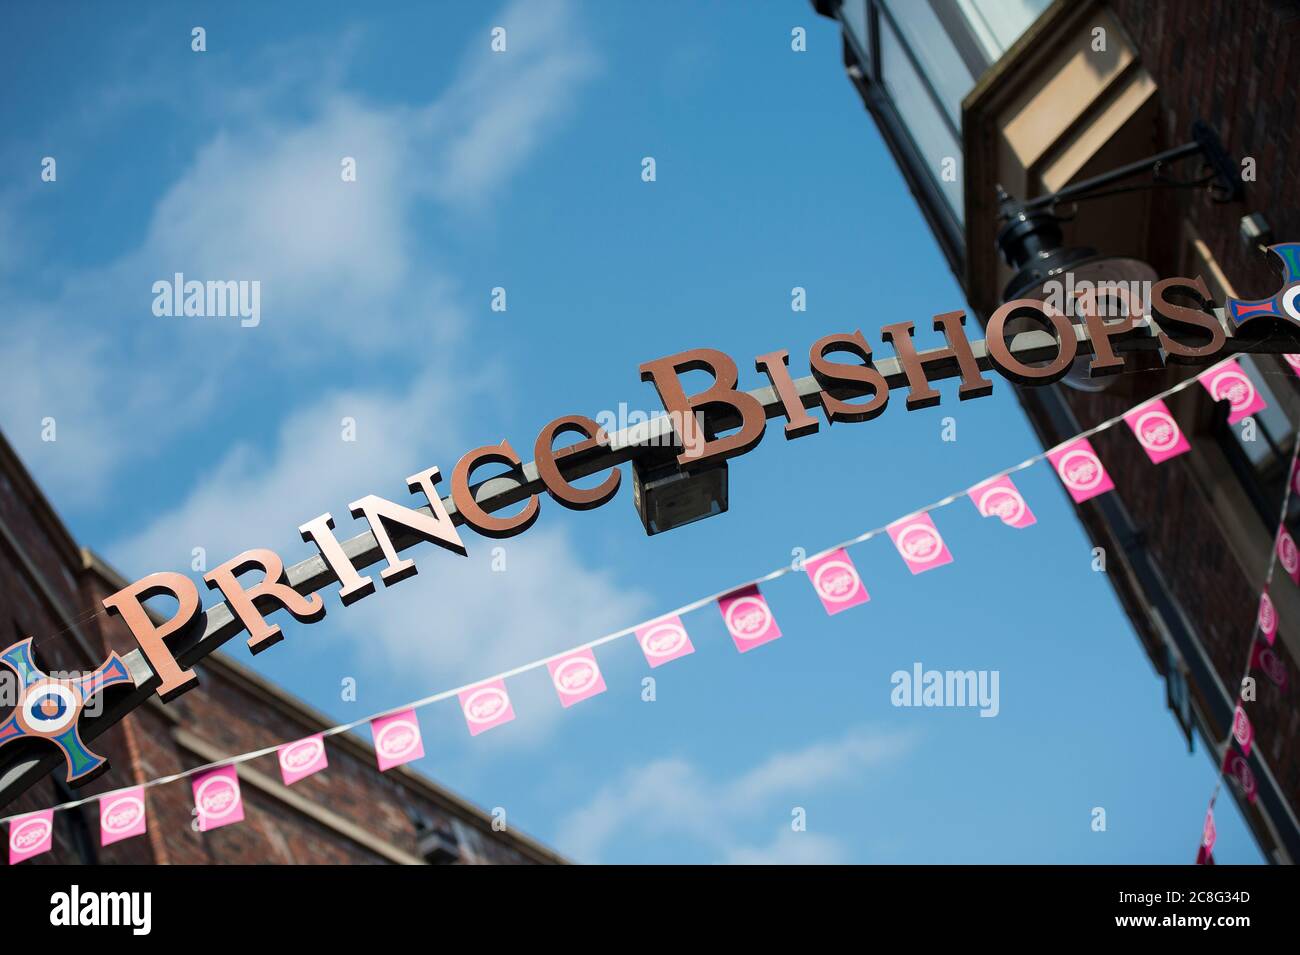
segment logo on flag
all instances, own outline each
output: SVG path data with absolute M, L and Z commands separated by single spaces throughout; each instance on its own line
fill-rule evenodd
M 565 708 L 605 691 L 606 686 L 591 649 L 585 649 L 558 660 L 548 661 L 548 668 L 554 686 L 562 704 Z
M 1048 457 L 1062 482 L 1076 503 L 1081 503 L 1113 489 L 1114 485 L 1088 439 L 1081 438 L 1049 453 Z
M 890 525 L 887 530 L 899 553 L 914 575 L 952 562 L 953 558 L 929 514 L 922 513 L 903 518 Z
M 130 837 L 144 834 L 147 826 L 143 787 L 133 788 L 101 797 L 100 802 L 101 845 L 106 846 Z
M 804 568 L 827 613 L 832 615 L 870 600 L 869 595 L 846 551 L 840 548 L 827 555 L 805 562 Z
M 475 736 L 480 733 L 513 720 L 515 715 L 503 681 L 497 680 L 473 687 L 460 693 L 458 698 L 471 735 Z
M 981 483 L 968 492 L 968 496 L 975 505 L 982 517 L 995 516 L 1008 526 L 1022 528 L 1036 524 L 1036 519 L 1010 477 L 1004 476 Z
M 1257 642 L 1253 645 L 1250 666 L 1250 670 L 1261 669 L 1277 687 L 1285 692 L 1288 684 L 1288 673 L 1286 665 L 1282 659 L 1270 646 Z
M 694 652 L 694 648 L 679 617 L 674 615 L 655 621 L 636 630 L 636 638 L 650 667 L 657 667 L 670 661 Z
M 1250 756 L 1253 739 L 1253 729 L 1249 719 L 1239 702 L 1234 713 L 1233 726 L 1233 735 L 1242 750 L 1243 755 Z
M 743 652 L 781 637 L 781 632 L 772 615 L 766 601 L 756 585 L 750 585 L 720 599 L 718 603 L 727 628 L 738 650 Z
M 1278 624 L 1278 620 L 1275 607 L 1268 592 L 1261 593 L 1258 615 L 1258 625 L 1265 638 L 1271 646 L 1274 642 Z
M 1191 447 L 1163 400 L 1157 399 L 1125 414 L 1124 419 L 1153 463 L 1158 464 L 1189 451 Z
M 322 734 L 318 734 L 281 746 L 277 752 L 282 778 L 286 786 L 290 785 L 308 776 L 327 768 L 328 764 Z
M 418 720 L 413 708 L 398 713 L 372 720 L 371 729 L 379 767 L 381 772 L 423 757 L 424 752 Z
M 1234 424 L 1266 408 L 1266 403 L 1261 399 L 1255 386 L 1249 377 L 1236 361 L 1232 360 L 1220 367 L 1203 373 L 1197 378 L 1216 401 L 1227 400 L 1230 406 L 1228 424 Z
M 1223 766 L 1223 771 L 1225 776 L 1236 783 L 1241 788 L 1249 803 L 1254 803 L 1257 796 L 1257 780 L 1245 756 L 1238 752 L 1230 744 L 1226 751 Z
M 52 847 L 53 809 L 46 809 L 11 820 L 9 831 L 9 864 L 13 865 L 47 851 Z
M 241 821 L 245 818 L 237 774 L 234 766 L 224 766 L 198 775 L 191 781 L 199 831 L 206 831 Z
M 1277 554 L 1284 569 L 1295 582 L 1300 583 L 1300 558 L 1295 541 L 1285 527 L 1280 527 L 1277 544 Z

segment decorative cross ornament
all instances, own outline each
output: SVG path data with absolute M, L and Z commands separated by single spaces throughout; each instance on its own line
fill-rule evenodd
M 1226 313 L 1237 327 L 1257 317 L 1263 317 L 1281 319 L 1300 324 L 1300 243 L 1284 243 L 1268 247 L 1268 251 L 1281 272 L 1283 279 L 1283 284 L 1280 290 L 1270 298 L 1249 301 L 1230 298 L 1226 300 Z
M 15 708 L 0 724 L 0 747 L 19 739 L 36 738 L 48 740 L 61 750 L 67 764 L 66 782 L 80 786 L 108 768 L 108 760 L 92 752 L 80 739 L 78 723 L 88 701 L 107 687 L 123 683 L 135 684 L 123 660 L 115 651 L 94 672 L 79 678 L 64 680 L 52 678 L 36 665 L 32 649 L 33 641 L 30 637 L 0 652 L 0 662 L 14 671 L 21 683 Z

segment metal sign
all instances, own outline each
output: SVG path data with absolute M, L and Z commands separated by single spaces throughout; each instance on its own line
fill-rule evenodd
M 279 555 L 266 548 L 248 549 L 205 575 L 207 587 L 220 593 L 223 601 L 205 610 L 196 584 L 184 574 L 164 570 L 145 577 L 102 600 L 105 610 L 122 618 L 140 649 L 109 659 L 65 696 L 54 692 L 30 655 L 30 639 L 0 654 L 0 662 L 19 673 L 25 701 L 0 727 L 0 805 L 12 799 L 64 759 L 68 783 L 81 784 L 107 765 L 81 741 L 94 738 L 154 693 L 167 702 L 198 684 L 190 666 L 242 631 L 252 653 L 262 652 L 284 636 L 265 614 L 282 609 L 304 624 L 319 621 L 326 613 L 321 588 L 338 581 L 344 607 L 376 592 L 375 581 L 361 571 L 383 560 L 379 578 L 389 587 L 417 572 L 415 562 L 398 554 L 421 540 L 463 557 L 468 552 L 456 528 L 464 524 L 487 538 L 507 538 L 525 532 L 538 518 L 542 491 L 565 508 L 584 510 L 600 506 L 616 496 L 621 480 L 617 465 L 668 452 L 683 475 L 705 472 L 755 448 L 764 436 L 768 418 L 784 417 L 786 439 L 805 438 L 821 426 L 807 411 L 820 406 L 828 423 L 868 421 L 885 411 L 892 391 L 906 387 L 908 411 L 939 403 L 934 381 L 957 377 L 962 401 L 987 396 L 993 391 L 990 369 L 1018 384 L 1040 386 L 1058 381 L 1083 357 L 1093 377 L 1123 372 L 1124 354 L 1145 349 L 1170 362 L 1206 364 L 1233 352 L 1300 353 L 1300 243 L 1270 247 L 1284 279 L 1275 295 L 1258 301 L 1229 300 L 1225 311 L 1210 309 L 1210 293 L 1202 279 L 1171 278 L 1153 284 L 1149 313 L 1107 320 L 1102 288 L 1080 291 L 1074 307 L 1077 322 L 1044 300 L 1018 299 L 1003 304 L 989 318 L 984 341 L 968 341 L 960 310 L 933 318 L 947 346 L 917 352 L 911 320 L 890 324 L 879 330 L 896 355 L 877 361 L 861 331 L 824 336 L 809 348 L 810 377 L 791 378 L 785 349 L 756 357 L 755 367 L 770 383 L 752 391 L 738 390 L 738 365 L 723 352 L 702 347 L 642 364 L 641 379 L 654 385 L 668 414 L 611 435 L 582 414 L 561 417 L 541 428 L 527 464 L 507 441 L 470 450 L 453 467 L 448 499 L 439 497 L 440 469 L 432 466 L 407 478 L 407 487 L 429 503 L 413 508 L 371 494 L 348 505 L 352 516 L 365 518 L 370 531 L 339 542 L 331 513 L 321 514 L 298 527 L 304 540 L 315 544 L 319 554 L 286 569 Z M 55 744 L 42 755 L 11 756 L 8 742 L 36 736 Z M 703 391 L 687 394 L 680 375 L 693 370 L 708 371 L 714 382 Z M 166 619 L 146 609 L 148 600 L 165 594 L 178 604 Z M 509 473 L 473 484 L 473 474 L 488 463 L 506 465 Z M 87 700 L 114 684 L 131 684 L 98 701 L 97 714 L 82 716 Z M 1007 338 L 1007 324 L 1027 317 L 1041 327 Z M 574 479 L 610 470 L 595 488 L 575 488 Z M 565 432 L 581 435 L 579 442 L 557 449 L 553 441 Z M 521 501 L 525 506 L 508 518 L 493 513 Z M 254 584 L 240 579 L 252 570 L 260 575 Z

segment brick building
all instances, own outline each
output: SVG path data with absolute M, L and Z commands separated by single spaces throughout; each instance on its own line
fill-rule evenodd
M 1290 148 L 1298 122 L 1294 77 L 1300 67 L 1300 4 L 1289 0 L 812 0 L 817 11 L 840 22 L 845 68 L 897 162 L 967 298 L 971 313 L 983 323 L 1005 299 L 1041 296 L 1045 280 L 1202 276 L 1219 307 L 1226 297 L 1259 298 L 1275 293 L 1279 283 L 1255 236 L 1243 233 L 1243 217 L 1259 213 L 1273 232 L 1263 243 L 1300 241 L 1300 176 Z M 1300 417 L 1300 379 L 1275 355 L 1241 359 L 1270 406 L 1242 430 L 1198 386 L 1181 391 L 1168 404 L 1194 451 L 1154 468 L 1124 429 L 1110 429 L 1093 439 L 1117 491 L 1075 506 L 1092 540 L 1110 555 L 1108 575 L 1155 669 L 1167 682 L 1167 699 L 1191 746 L 1199 734 L 1210 759 L 1221 760 L 1248 654 Z M 1288 863 L 1300 860 L 1300 715 L 1293 696 L 1256 672 L 1258 698 L 1247 710 L 1258 738 L 1249 762 L 1260 788 L 1253 804 L 1234 786 L 1228 787 L 1270 861 Z M 1148 169 L 1123 182 L 1132 190 L 1045 209 L 1033 255 L 1019 255 L 1003 231 L 1015 212 L 999 190 L 1021 201 L 1055 192 L 1191 141 L 1196 120 L 1214 132 L 1242 179 L 1239 199 L 1216 203 L 1204 188 L 1175 188 L 1171 182 L 1198 177 L 1197 161 L 1164 164 L 1157 177 Z M 1196 374 L 1197 369 L 1131 360 L 1123 377 L 1092 381 L 1077 372 L 1056 386 L 1017 389 L 1020 402 L 1046 448 Z M 1292 688 L 1300 674 L 1300 591 L 1280 572 L 1270 590 L 1281 622 L 1275 650 Z M 1300 502 L 1293 498 L 1287 524 L 1300 531 Z
M 328 739 L 328 770 L 285 787 L 273 755 L 238 765 L 245 810 L 245 822 L 201 833 L 191 828 L 193 800 L 187 779 L 146 789 L 148 833 L 101 848 L 97 802 L 54 813 L 54 850 L 33 858 L 29 864 L 393 863 L 408 864 L 493 863 L 522 864 L 563 863 L 557 854 L 514 830 L 493 831 L 491 816 L 405 766 L 379 773 L 372 747 L 350 733 Z M 58 770 L 0 810 L 4 816 L 32 811 L 77 798 L 137 784 L 235 754 L 310 736 L 333 722 L 218 651 L 196 667 L 201 686 L 164 707 L 155 697 L 91 745 L 110 760 L 111 770 L 85 787 L 71 791 Z M 90 551 L 78 547 L 6 441 L 0 435 L 0 622 L 7 645 L 33 635 L 37 663 L 46 670 L 79 671 L 97 666 L 112 648 L 124 654 L 136 645 L 119 618 L 96 612 L 102 599 L 127 583 Z M 46 747 L 50 744 L 34 741 L 12 746 Z

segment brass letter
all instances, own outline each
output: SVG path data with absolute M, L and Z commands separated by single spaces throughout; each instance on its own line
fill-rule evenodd
M 751 395 L 737 390 L 738 370 L 731 358 L 716 349 L 700 348 L 645 363 L 640 366 L 641 380 L 652 382 L 670 416 L 680 423 L 680 436 L 685 450 L 677 458 L 678 464 L 686 467 L 715 458 L 724 459 L 747 453 L 761 441 L 765 430 L 766 416 L 762 404 Z M 741 426 L 735 433 L 704 442 L 698 432 L 694 411 L 711 405 L 729 406 L 740 414 Z M 689 397 L 684 393 L 679 376 L 682 371 L 704 370 L 714 377 L 714 382 L 707 390 Z
M 198 681 L 192 670 L 182 670 L 164 641 L 176 634 L 186 635 L 200 618 L 200 600 L 196 585 L 186 576 L 173 572 L 158 572 L 143 578 L 104 599 L 102 604 L 110 614 L 120 615 L 160 681 L 156 691 L 164 703 L 195 687 Z M 177 599 L 179 605 L 175 614 L 161 626 L 155 627 L 144 605 L 148 599 L 164 594 Z
M 963 400 L 985 396 L 992 392 L 993 386 L 991 381 L 982 377 L 976 360 L 963 330 L 965 318 L 963 311 L 955 311 L 934 316 L 934 330 L 942 330 L 949 344 L 947 348 L 930 353 L 923 361 L 916 351 L 912 335 L 913 323 L 908 320 L 881 328 L 882 339 L 893 344 L 897 357 L 908 378 L 909 392 L 905 405 L 909 411 L 938 404 L 940 400 L 940 393 L 931 387 L 925 372 L 925 364 L 956 360 L 961 376 L 958 399 Z
M 500 445 L 479 447 L 463 455 L 455 466 L 452 479 L 452 498 L 465 523 L 484 536 L 500 539 L 517 535 L 531 527 L 539 515 L 539 502 L 536 495 L 531 495 L 525 507 L 513 517 L 503 518 L 492 517 L 478 504 L 468 483 L 473 471 L 482 464 L 497 463 L 519 468 L 523 464 L 508 442 L 503 441 Z
M 871 364 L 872 350 L 859 329 L 850 335 L 834 334 L 823 337 L 811 346 L 809 360 L 813 374 L 821 388 L 821 401 L 829 423 L 837 421 L 856 422 L 870 420 L 883 412 L 888 402 L 889 388 L 885 378 Z M 829 392 L 834 383 L 858 382 L 872 392 L 871 400 L 864 404 L 853 403 L 834 396 Z M 862 361 L 862 366 L 826 360 L 825 353 L 834 351 L 850 352 Z
M 621 472 L 616 469 L 597 487 L 586 489 L 577 488 L 564 479 L 555 459 L 609 443 L 606 438 L 598 437 L 601 429 L 596 421 L 581 415 L 571 415 L 556 419 L 541 429 L 535 443 L 534 458 L 540 476 L 552 498 L 562 505 L 577 510 L 588 510 L 604 504 L 615 495 L 620 485 Z M 557 451 L 553 447 L 554 439 L 559 433 L 580 433 L 588 439 Z
M 279 625 L 266 624 L 263 614 L 281 606 L 300 622 L 316 622 L 325 615 L 324 601 L 318 593 L 303 596 L 289 586 L 281 558 L 270 549 L 250 549 L 216 568 L 203 577 L 210 589 L 218 589 L 249 634 L 248 646 L 255 655 L 283 638 Z M 251 569 L 262 570 L 264 579 L 251 589 L 246 589 L 237 579 L 239 575 Z

